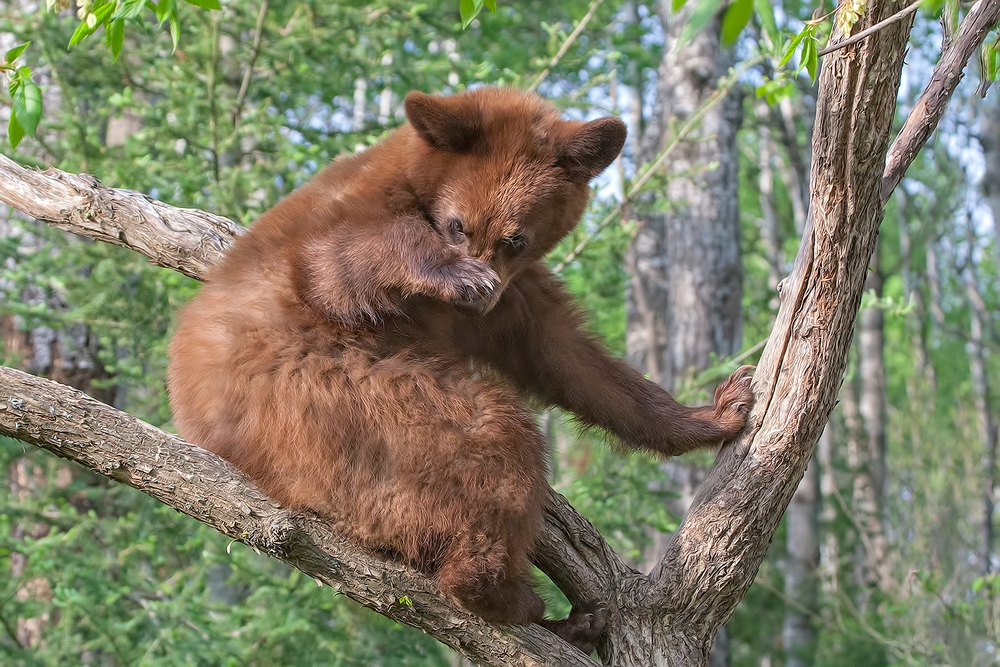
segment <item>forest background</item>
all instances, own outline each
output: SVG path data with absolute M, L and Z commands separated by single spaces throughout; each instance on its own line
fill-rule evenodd
M 7 153 L 23 164 L 94 174 L 105 183 L 247 223 L 341 152 L 359 150 L 402 121 L 401 98 L 409 89 L 450 92 L 481 84 L 534 85 L 573 118 L 621 114 L 631 125 L 625 153 L 604 179 L 582 226 L 550 258 L 608 344 L 689 403 L 705 402 L 715 382 L 758 353 L 777 312 L 776 284 L 789 271 L 806 217 L 816 60 L 804 50 L 784 64 L 775 29 L 801 33 L 818 10 L 813 4 L 777 3 L 734 32 L 719 1 L 679 9 L 636 2 L 508 2 L 464 25 L 455 4 L 265 2 L 228 3 L 221 12 L 177 5 L 178 36 L 150 19 L 101 44 L 66 49 L 80 23 L 72 9 L 51 14 L 28 2 L 0 4 L 0 51 L 31 40 L 23 55 L 42 91 L 45 111 L 36 134 Z M 995 90 L 981 99 L 974 76 L 961 85 L 939 130 L 889 202 L 841 401 L 757 579 L 718 641 L 713 662 L 736 665 L 854 665 L 995 664 L 1000 643 L 1000 608 L 992 513 L 997 437 L 997 320 L 1000 201 L 1000 108 Z M 137 492 L 12 440 L 1 440 L 0 456 L 0 662 L 7 664 L 461 664 L 461 657 L 417 631 L 388 621 Z M 165 351 L 176 308 L 196 292 L 197 283 L 124 249 L 82 241 L 4 209 L 0 215 L 0 309 L 5 362 L 79 387 L 96 397 L 168 430 L 170 417 L 163 384 Z M 600 434 L 582 433 L 558 412 L 539 413 L 552 442 L 552 483 L 635 567 L 650 569 L 712 457 L 700 454 L 665 464 L 608 450 Z M 950 4 L 919 12 L 900 92 L 900 114 L 907 112 L 948 36 Z M 553 586 L 544 583 L 556 614 L 567 606 Z

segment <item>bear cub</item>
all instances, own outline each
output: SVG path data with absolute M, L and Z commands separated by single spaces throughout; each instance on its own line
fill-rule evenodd
M 742 430 L 753 400 L 748 373 L 741 368 L 716 390 L 712 407 L 684 407 L 584 331 L 582 318 L 542 258 L 577 225 L 589 198 L 589 182 L 615 160 L 626 138 L 625 124 L 613 117 L 584 122 L 563 120 L 555 108 L 535 95 L 508 88 L 482 88 L 445 98 L 410 92 L 404 103 L 409 123 L 360 154 L 342 156 L 264 214 L 209 273 L 201 293 L 183 309 L 170 347 L 169 392 L 180 436 L 231 461 L 281 505 L 317 511 L 357 542 L 389 554 L 434 577 L 441 591 L 486 620 L 510 624 L 541 623 L 589 653 L 605 624 L 603 605 L 577 609 L 564 621 L 543 621 L 544 603 L 532 588 L 529 559 L 543 520 L 547 493 L 545 444 L 533 420 L 532 400 L 570 410 L 585 424 L 610 431 L 625 446 L 669 456 L 722 443 Z

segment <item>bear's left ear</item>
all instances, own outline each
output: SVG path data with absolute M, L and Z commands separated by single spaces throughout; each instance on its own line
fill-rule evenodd
M 599 174 L 611 164 L 622 150 L 627 136 L 627 127 L 618 117 L 606 117 L 585 123 L 565 144 L 560 151 L 559 164 L 571 173 L 588 181 Z
M 483 137 L 482 120 L 473 109 L 458 107 L 450 102 L 453 98 L 436 97 L 412 90 L 405 98 L 404 105 L 408 120 L 420 136 L 435 149 L 455 153 L 470 153 Z

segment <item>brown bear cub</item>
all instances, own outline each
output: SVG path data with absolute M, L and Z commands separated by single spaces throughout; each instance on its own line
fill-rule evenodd
M 281 505 L 318 511 L 359 543 L 390 554 L 434 577 L 441 590 L 484 619 L 511 624 L 543 623 L 544 603 L 532 589 L 529 558 L 543 519 L 547 493 L 545 443 L 534 422 L 530 399 L 565 408 L 586 424 L 608 430 L 625 445 L 669 456 L 718 444 L 741 431 L 753 400 L 748 375 L 742 368 L 716 390 L 714 407 L 686 408 L 587 334 L 567 292 L 541 260 L 579 221 L 589 198 L 589 181 L 613 162 L 623 146 L 627 129 L 618 118 L 568 122 L 538 96 L 507 88 L 483 88 L 445 98 L 412 93 L 404 101 L 409 123 L 360 154 L 341 157 L 262 216 L 211 272 L 199 296 L 183 309 L 170 349 L 169 390 L 179 434 L 233 462 Z M 597 605 L 544 625 L 589 652 L 605 624 L 603 606 Z

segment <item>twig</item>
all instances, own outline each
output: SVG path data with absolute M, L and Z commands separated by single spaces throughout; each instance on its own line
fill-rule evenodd
M 571 262 L 619 215 L 657 170 L 662 166 L 665 161 L 711 109 L 729 93 L 741 74 L 760 61 L 759 57 L 747 61 L 722 84 L 689 119 L 671 142 L 645 170 L 625 195 L 620 203 L 569 253 L 552 269 L 557 275 Z
M 818 56 L 823 56 L 856 43 L 895 22 L 900 20 L 913 13 L 918 9 L 921 3 L 915 0 L 914 2 L 898 12 L 887 18 L 836 44 L 826 46 L 818 52 Z
M 258 14 L 250 59 L 246 68 L 237 97 L 232 114 L 232 121 L 237 132 L 239 130 L 240 118 L 243 105 L 248 89 L 254 66 L 259 56 L 262 33 L 262 28 L 269 4 L 268 0 L 263 0 Z
M 979 0 L 960 23 L 958 36 L 944 53 L 932 72 L 928 83 L 918 99 L 891 147 L 887 156 L 880 192 L 882 206 L 886 203 L 905 172 L 940 121 L 954 91 L 964 74 L 965 67 L 974 51 L 979 48 L 1000 17 L 1000 0 Z
M 556 54 L 550 61 L 548 65 L 536 78 L 533 83 L 529 86 L 528 90 L 532 92 L 536 91 L 539 85 L 547 78 L 551 71 L 559 62 L 596 12 L 597 8 L 602 4 L 603 0 L 593 0 L 588 11 L 565 40 Z

